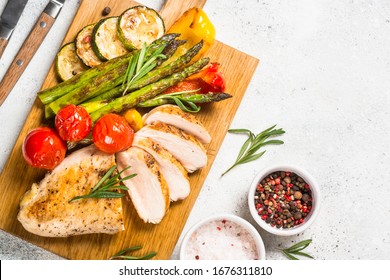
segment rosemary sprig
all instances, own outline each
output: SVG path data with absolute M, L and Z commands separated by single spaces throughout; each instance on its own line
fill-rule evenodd
M 274 136 L 278 136 L 283 134 L 286 132 L 282 129 L 273 129 L 277 126 L 275 125 L 263 131 L 256 135 L 247 129 L 231 129 L 227 132 L 238 134 L 248 134 L 248 139 L 244 143 L 241 148 L 239 152 L 236 160 L 234 164 L 221 175 L 222 176 L 224 175 L 236 166 L 242 164 L 250 162 L 255 160 L 261 157 L 266 151 L 261 151 L 263 152 L 256 153 L 259 149 L 267 145 L 273 144 L 278 145 L 285 143 L 280 140 L 270 140 L 266 141 L 269 137 Z
M 138 174 L 132 174 L 123 178 L 120 178 L 120 175 L 126 170 L 130 168 L 130 166 L 124 169 L 120 172 L 113 176 L 112 175 L 116 169 L 117 165 L 113 165 L 107 172 L 100 180 L 90 191 L 88 194 L 72 198 L 69 202 L 72 202 L 80 199 L 91 198 L 120 198 L 125 195 L 116 191 L 116 190 L 120 189 L 124 190 L 128 190 L 128 188 L 119 184 L 119 183 L 132 178 Z
M 194 103 L 194 102 L 186 100 L 183 96 L 185 94 L 191 94 L 200 91 L 200 87 L 199 89 L 184 91 L 183 91 L 160 95 L 155 98 L 156 100 L 161 99 L 171 100 L 175 102 L 180 108 L 182 110 L 186 112 L 192 113 L 196 113 L 200 111 L 201 107 Z
M 155 252 L 151 252 L 145 255 L 140 257 L 124 255 L 128 252 L 138 250 L 142 248 L 142 246 L 134 246 L 122 250 L 117 253 L 110 258 L 111 260 L 115 259 L 132 260 L 147 260 L 152 258 L 158 254 Z
M 145 43 L 144 44 L 140 51 L 135 53 L 129 61 L 128 67 L 126 71 L 125 78 L 122 84 L 122 88 L 124 88 L 123 95 L 125 95 L 128 89 L 132 83 L 138 80 L 143 77 L 147 74 L 153 69 L 157 66 L 157 59 L 162 58 L 160 59 L 164 59 L 167 57 L 162 53 L 166 47 L 163 45 L 156 49 L 150 56 L 151 57 L 146 57 L 146 53 L 148 52 L 150 47 L 147 47 Z
M 306 253 L 302 252 L 302 250 L 308 247 L 312 241 L 312 239 L 306 239 L 308 240 L 304 240 L 286 249 L 281 249 L 281 250 L 286 257 L 292 260 L 299 260 L 295 255 L 302 256 L 313 259 L 315 258 Z

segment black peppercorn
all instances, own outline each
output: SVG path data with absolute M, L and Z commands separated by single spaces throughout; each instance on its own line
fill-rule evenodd
M 111 11 L 111 8 L 107 6 L 107 7 L 104 8 L 102 12 L 102 15 L 105 16 L 109 15 Z

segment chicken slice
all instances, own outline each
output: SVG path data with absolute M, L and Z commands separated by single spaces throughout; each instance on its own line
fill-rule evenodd
M 193 115 L 182 110 L 178 106 L 166 104 L 152 109 L 149 113 L 144 115 L 143 120 L 145 124 L 152 124 L 156 122 L 162 122 L 176 127 L 183 130 L 188 133 L 194 136 L 202 143 L 207 144 L 211 142 L 211 137 L 201 122 Z
M 207 164 L 207 156 L 205 148 L 202 145 L 194 136 L 186 133 L 182 130 L 170 125 L 161 122 L 157 122 L 150 125 L 146 125 L 135 134 L 141 137 L 150 138 L 155 142 L 159 144 L 172 154 L 183 166 L 188 172 L 193 172 L 203 167 Z
M 83 199 L 69 202 L 73 197 L 87 194 L 111 167 L 115 165 L 115 160 L 114 155 L 109 155 L 99 151 L 93 144 L 75 152 L 66 157 L 58 167 L 47 173 L 43 180 L 39 183 L 34 183 L 31 188 L 22 198 L 20 204 L 20 210 L 18 214 L 18 219 L 26 230 L 33 233 L 41 236 L 54 237 L 61 237 L 84 234 L 95 233 L 103 233 L 114 234 L 120 231 L 124 230 L 121 199 Z
M 168 185 L 170 197 L 170 200 L 173 201 L 181 200 L 185 198 L 189 195 L 190 189 L 190 185 L 188 175 L 186 171 L 179 161 L 170 153 L 160 145 L 156 143 L 149 138 L 144 138 L 136 135 L 133 142 L 133 146 L 141 148 L 152 155 L 157 162 L 161 172 L 163 175 Z
M 166 182 L 159 168 L 157 163 L 153 157 L 142 149 L 135 147 L 131 147 L 127 150 L 116 154 L 116 159 L 119 172 L 130 166 L 130 168 L 124 171 L 121 175 L 122 178 L 133 174 L 138 174 L 133 178 L 122 182 L 129 188 L 128 192 L 135 208 L 140 218 L 145 222 L 157 224 L 161 221 L 169 207 L 170 202 L 169 197 L 169 190 Z

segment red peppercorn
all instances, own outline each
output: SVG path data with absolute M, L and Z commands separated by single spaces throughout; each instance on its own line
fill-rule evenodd
M 268 215 L 265 215 L 261 216 L 262 221 L 263 220 L 266 220 L 268 217 Z

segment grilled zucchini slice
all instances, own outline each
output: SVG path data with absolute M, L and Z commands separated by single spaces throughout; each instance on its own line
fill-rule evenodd
M 96 24 L 91 24 L 84 27 L 84 28 L 80 30 L 76 37 L 76 53 L 81 60 L 82 60 L 84 64 L 90 67 L 94 67 L 98 65 L 102 62 L 97 56 L 94 51 L 92 47 L 92 32 L 95 25 Z
M 153 9 L 149 8 L 145 6 L 135 6 L 123 12 L 119 18 L 118 27 L 118 33 L 119 37 L 127 49 L 131 50 L 136 49 L 140 49 L 145 42 L 148 45 L 154 41 L 162 36 L 165 32 L 165 26 L 163 21 L 159 14 Z
M 88 69 L 89 68 L 85 65 L 83 63 L 76 54 L 76 50 L 75 43 L 71 42 L 63 46 L 58 53 L 56 57 L 56 61 L 55 66 L 56 72 L 60 79 L 63 81 L 67 80 L 80 73 Z
M 95 53 L 100 60 L 105 61 L 109 60 L 116 57 L 124 55 L 128 52 L 122 42 L 119 38 L 117 29 L 118 21 L 118 17 L 110 17 L 101 20 L 97 23 L 93 29 L 92 34 L 92 46 Z

